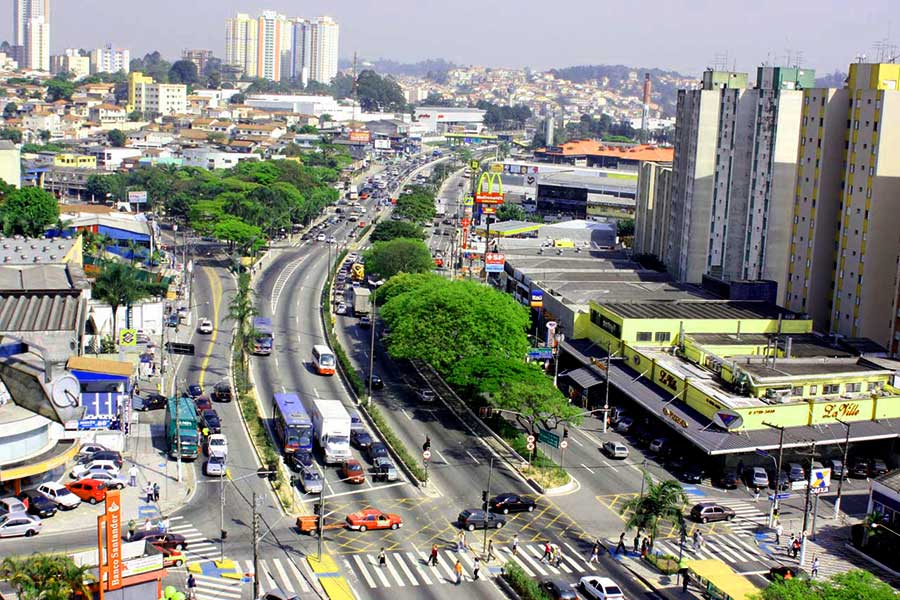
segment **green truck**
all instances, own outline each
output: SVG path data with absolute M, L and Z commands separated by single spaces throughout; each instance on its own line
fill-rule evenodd
M 190 459 L 196 459 L 199 455 L 199 432 L 198 419 L 194 403 L 191 398 L 170 398 L 167 403 L 166 418 L 166 430 L 168 454 L 173 459 L 180 455 L 181 460 Z

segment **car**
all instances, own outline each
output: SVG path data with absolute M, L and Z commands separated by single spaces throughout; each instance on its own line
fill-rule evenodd
M 119 468 L 112 461 L 104 460 L 92 460 L 82 464 L 78 464 L 71 470 L 70 477 L 74 480 L 79 480 L 87 476 L 88 473 L 92 471 L 105 471 L 110 473 L 119 474 Z
M 168 548 L 162 545 L 150 544 L 162 553 L 163 566 L 164 568 L 179 567 L 183 565 L 185 561 L 185 558 L 182 552 L 174 549 L 175 548 Z
M 207 456 L 213 456 L 217 455 L 222 456 L 227 456 L 228 450 L 228 445 L 226 436 L 220 433 L 218 434 L 213 434 L 208 437 L 206 444 L 206 450 Z
M 855 478 L 868 478 L 869 474 L 869 460 L 862 458 L 856 458 L 851 462 L 849 470 L 849 476 Z
M 364 315 L 360 317 L 358 325 L 363 328 L 367 328 L 371 326 L 371 319 L 368 315 Z
M 321 474 L 314 468 L 311 466 L 301 469 L 300 474 L 297 478 L 297 482 L 305 493 L 310 494 L 315 494 L 323 492 L 324 481 Z
M 226 457 L 220 454 L 213 454 L 206 462 L 206 475 L 210 477 L 223 477 L 228 468 L 225 463 Z
M 95 453 L 91 456 L 91 460 L 103 460 L 112 462 L 120 471 L 123 466 L 124 462 L 123 458 L 120 452 L 112 450 L 104 450 Z M 82 461 L 86 463 L 91 461 Z
M 610 422 L 615 424 L 623 418 L 630 415 L 628 410 L 622 407 L 616 406 L 612 406 L 609 411 Z
M 658 437 L 652 440 L 648 448 L 649 452 L 656 454 L 661 454 L 667 452 L 670 446 L 668 438 L 664 437 Z
M 577 593 L 572 589 L 572 585 L 560 579 L 547 579 L 540 582 L 540 589 L 552 600 L 577 600 Z
M 377 458 L 388 458 L 389 454 L 387 448 L 385 444 L 381 442 L 372 442 L 366 450 L 366 454 L 369 461 L 373 461 Z
M 197 415 L 200 416 L 204 410 L 208 410 L 213 408 L 211 401 L 207 396 L 203 395 L 194 398 L 194 403 Z
M 620 442 L 611 440 L 604 443 L 602 447 L 603 452 L 610 458 L 621 459 L 627 459 L 629 452 L 627 446 Z
M 37 492 L 52 501 L 56 503 L 60 510 L 70 510 L 78 507 L 81 503 L 81 499 L 61 484 L 54 482 L 48 482 L 40 485 L 36 488 Z
M 187 391 L 189 398 L 198 398 L 203 394 L 201 385 L 196 384 L 189 384 Z
M 768 575 L 769 579 L 776 581 L 787 579 L 796 579 L 794 578 L 808 579 L 808 574 L 804 571 L 796 566 L 782 565 L 770 567 Z
M 342 302 L 337 305 L 335 312 L 339 315 L 346 315 L 348 307 L 347 307 L 346 303 Z
M 56 503 L 37 492 L 37 490 L 26 490 L 17 495 L 17 498 L 27 505 L 27 513 L 41 517 L 42 519 L 51 517 L 55 515 L 58 509 Z
M 167 405 L 167 399 L 164 395 L 156 393 L 149 393 L 147 396 L 137 396 L 137 402 L 134 409 L 143 412 L 147 411 L 165 409 Z
M 0 499 L 0 516 L 19 513 L 26 513 L 28 508 L 23 501 L 15 497 L 8 497 Z
M 91 478 L 84 478 L 77 481 L 66 484 L 66 488 L 82 500 L 92 504 L 96 504 L 105 500 L 106 498 L 107 487 L 105 483 Z
M 104 471 L 89 471 L 85 478 L 93 479 L 105 483 L 108 489 L 124 489 L 129 483 L 125 476 L 121 474 L 115 474 Z
M 166 319 L 166 326 L 171 327 L 177 327 L 179 323 L 179 317 L 177 313 L 170 313 Z
M 831 469 L 831 478 L 836 479 L 847 478 L 847 474 L 844 469 L 843 461 L 840 459 L 829 459 L 825 461 L 825 466 Z
M 228 381 L 221 381 L 215 384 L 213 391 L 211 395 L 213 400 L 217 402 L 231 402 L 233 398 L 233 394 L 231 386 Z
M 360 511 L 349 514 L 346 518 L 348 528 L 362 532 L 369 530 L 390 529 L 395 530 L 403 526 L 402 518 L 398 515 L 390 513 L 385 513 L 379 510 L 372 508 L 368 508 Z
M 14 537 L 19 536 L 32 537 L 41 531 L 42 523 L 40 517 L 23 513 L 16 513 L 0 517 L 0 538 L 5 537 Z
M 213 324 L 211 320 L 207 318 L 200 318 L 198 326 L 198 332 L 202 334 L 211 334 L 213 331 Z
M 384 389 L 384 383 L 382 379 L 379 375 L 373 373 L 371 377 L 371 390 Z M 362 374 L 363 380 L 368 386 L 369 377 L 368 372 Z
M 634 423 L 634 418 L 626 416 L 616 422 L 613 428 L 616 432 L 621 433 L 627 433 L 632 427 Z
M 695 521 L 705 523 L 719 521 L 731 521 L 735 516 L 735 511 L 729 507 L 713 502 L 702 502 L 696 504 L 691 508 L 690 517 Z
M 469 531 L 473 531 L 477 529 L 502 528 L 506 523 L 506 518 L 491 512 L 486 513 L 480 509 L 469 508 L 460 512 L 457 518 L 457 525 L 461 528 Z
M 776 484 L 774 471 L 768 473 L 770 483 L 769 484 L 769 488 L 774 490 L 776 488 L 780 491 L 788 491 L 791 487 L 791 482 L 787 473 L 782 470 L 778 475 L 777 485 Z
M 735 469 L 726 469 L 718 473 L 713 480 L 714 484 L 723 489 L 737 489 L 740 480 Z
M 536 502 L 533 499 L 524 497 L 513 493 L 503 493 L 495 496 L 488 501 L 490 512 L 506 515 L 512 512 L 533 512 L 536 506 Z
M 221 420 L 216 410 L 212 409 L 208 409 L 203 411 L 200 417 L 200 421 L 201 429 L 208 429 L 210 434 L 221 434 Z
M 316 241 L 319 242 L 324 242 L 327 240 L 327 236 L 323 233 L 321 233 L 316 236 Z
M 146 541 L 155 546 L 183 551 L 187 549 L 188 543 L 183 535 L 172 533 L 163 533 L 157 529 L 145 530 L 138 529 L 129 541 Z
M 288 459 L 287 461 L 289 468 L 295 471 L 300 471 L 305 468 L 313 466 L 313 456 L 311 451 L 307 450 L 298 449 L 288 455 Z
M 97 452 L 109 450 L 105 446 L 98 444 L 92 443 L 82 445 L 76 457 L 76 462 L 80 462 L 84 457 L 90 457 Z
M 337 241 L 336 237 L 333 236 L 329 236 L 326 241 L 330 244 L 336 244 L 337 242 Z
M 427 388 L 423 388 L 418 391 L 418 399 L 423 402 L 433 402 L 435 399 L 435 394 L 431 389 Z
M 702 466 L 695 461 L 688 461 L 679 469 L 673 472 L 679 480 L 688 483 L 701 483 L 706 475 L 705 471 Z
M 875 458 L 869 461 L 869 477 L 875 477 L 883 475 L 889 472 L 889 468 L 884 460 Z
M 361 464 L 356 459 L 351 459 L 343 462 L 340 471 L 341 478 L 349 483 L 358 484 L 365 483 L 365 471 Z
M 624 595 L 620 587 L 611 578 L 596 576 L 585 576 L 580 579 L 578 586 L 586 597 L 597 600 L 624 600 Z
M 389 458 L 385 457 L 378 457 L 373 460 L 373 480 L 393 481 L 397 481 L 399 478 L 396 468 Z
M 366 450 L 373 444 L 373 439 L 368 431 L 356 429 L 358 430 L 351 430 L 351 443 L 361 450 Z
M 792 482 L 797 482 L 806 480 L 806 477 L 804 469 L 799 463 L 794 462 L 790 462 L 783 466 L 784 472 L 788 474 L 789 480 Z
M 770 479 L 768 474 L 763 467 L 755 466 L 757 467 L 747 467 L 744 471 L 743 478 L 746 485 L 751 488 L 764 488 L 770 486 Z

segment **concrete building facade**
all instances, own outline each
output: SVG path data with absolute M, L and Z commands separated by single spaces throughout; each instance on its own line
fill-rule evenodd
M 90 59 L 91 71 L 92 74 L 105 72 L 112 73 L 122 72 L 127 73 L 130 71 L 130 51 L 127 49 L 113 48 L 111 44 L 107 44 L 105 47 L 96 49 L 91 51 Z
M 21 68 L 46 71 L 50 71 L 50 0 L 13 0 L 13 46 L 18 49 L 16 58 Z
M 672 163 L 661 163 L 648 161 L 641 164 L 639 171 L 637 187 L 634 241 L 633 246 L 635 254 L 646 254 L 659 257 L 663 255 L 666 244 L 670 214 L 669 197 L 671 189 L 672 172 Z
M 129 113 L 135 111 L 150 115 L 170 115 L 187 113 L 187 86 L 183 84 L 169 84 L 155 83 L 152 77 L 145 76 L 140 72 L 129 73 L 128 88 L 129 95 L 126 109 Z
M 258 20 L 244 13 L 239 13 L 234 17 L 226 20 L 225 64 L 231 66 L 240 68 L 244 75 L 251 78 L 258 76 L 257 68 L 258 32 Z

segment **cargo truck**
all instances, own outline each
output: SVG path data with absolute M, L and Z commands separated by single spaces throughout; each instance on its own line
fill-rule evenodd
M 174 459 L 180 455 L 181 460 L 192 460 L 197 458 L 199 454 L 199 434 L 198 419 L 194 403 L 191 398 L 170 398 L 167 403 L 166 419 L 167 446 L 169 456 Z
M 331 400 L 313 399 L 311 409 L 311 414 L 316 442 L 323 451 L 325 464 L 338 464 L 353 457 L 350 448 L 350 438 L 351 418 L 341 402 L 337 400 Z
M 348 302 L 352 308 L 354 316 L 359 317 L 369 315 L 371 311 L 371 294 L 369 289 L 361 286 L 356 287 L 350 287 L 347 291 Z

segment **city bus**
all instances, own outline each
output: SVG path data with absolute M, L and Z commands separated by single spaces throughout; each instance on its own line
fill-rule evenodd
M 272 324 L 272 320 L 267 317 L 254 317 L 252 321 L 252 326 L 255 336 L 253 353 L 257 355 L 270 355 L 272 351 L 274 343 L 274 336 Z
M 321 375 L 334 375 L 336 363 L 334 354 L 326 345 L 314 345 L 312 350 L 313 360 L 313 365 L 317 373 Z
M 303 405 L 297 393 L 275 393 L 273 401 L 274 406 L 273 415 L 274 430 L 285 455 L 300 450 L 312 451 L 312 420 Z

